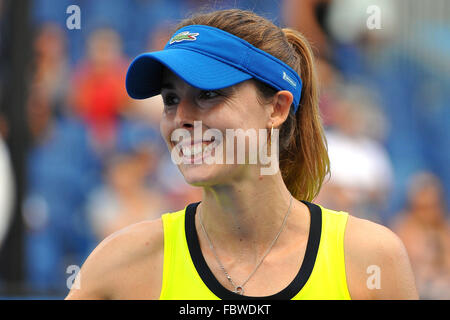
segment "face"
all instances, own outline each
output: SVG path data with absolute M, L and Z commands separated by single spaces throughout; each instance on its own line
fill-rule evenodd
M 179 155 L 183 161 L 177 163 L 181 172 L 189 184 L 200 186 L 205 186 L 229 182 L 234 179 L 241 179 L 246 176 L 246 172 L 249 168 L 247 156 L 244 163 L 238 161 L 237 140 L 241 139 L 248 129 L 252 129 L 257 132 L 261 129 L 266 129 L 270 114 L 269 109 L 258 100 L 256 87 L 252 81 L 246 81 L 232 87 L 218 90 L 206 91 L 191 86 L 165 68 L 163 74 L 161 94 L 164 102 L 164 110 L 160 125 L 161 132 L 171 153 Z M 191 135 L 182 140 L 174 139 L 175 133 L 183 130 Z M 231 129 L 238 138 L 234 138 L 234 145 L 227 137 L 227 129 Z M 230 150 L 235 156 L 231 164 L 226 164 L 226 155 Z M 212 160 L 222 158 L 222 164 Z M 235 146 L 227 150 L 227 143 Z M 206 132 L 213 133 L 209 137 Z M 236 130 L 242 128 L 242 132 Z

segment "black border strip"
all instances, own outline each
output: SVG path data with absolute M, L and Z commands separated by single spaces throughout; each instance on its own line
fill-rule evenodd
M 311 219 L 307 246 L 302 264 L 296 276 L 290 284 L 278 293 L 268 296 L 257 297 L 249 296 L 243 296 L 233 292 L 224 287 L 216 278 L 208 266 L 201 251 L 197 233 L 195 226 L 195 218 L 196 210 L 200 202 L 192 203 L 187 206 L 185 216 L 185 231 L 187 243 L 192 260 L 197 271 L 203 281 L 214 294 L 221 299 L 226 300 L 273 300 L 292 299 L 303 287 L 309 278 L 314 267 L 315 262 L 320 243 L 322 224 L 322 212 L 319 206 L 310 202 L 302 201 L 309 208 Z

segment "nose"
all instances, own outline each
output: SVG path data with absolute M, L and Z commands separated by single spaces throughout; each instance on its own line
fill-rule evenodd
M 182 98 L 178 104 L 174 120 L 177 127 L 179 128 L 190 129 L 194 128 L 194 122 L 196 119 L 197 114 L 195 105 L 187 98 Z

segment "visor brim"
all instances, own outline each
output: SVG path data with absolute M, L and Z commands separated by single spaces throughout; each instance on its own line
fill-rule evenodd
M 252 78 L 252 76 L 224 62 L 195 51 L 174 48 L 172 49 L 142 54 L 133 60 L 129 68 L 126 77 L 126 89 L 130 97 L 137 99 L 145 99 L 160 94 L 161 90 L 162 71 L 164 66 L 168 68 L 188 84 L 194 87 L 204 90 L 214 90 L 226 88 Z

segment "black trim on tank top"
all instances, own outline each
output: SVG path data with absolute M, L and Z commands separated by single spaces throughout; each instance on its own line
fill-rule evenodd
M 185 216 L 185 230 L 187 243 L 191 258 L 198 273 L 205 284 L 216 296 L 223 300 L 289 300 L 299 293 L 309 278 L 313 270 L 320 242 L 322 225 L 322 212 L 319 206 L 310 202 L 302 201 L 308 207 L 310 214 L 310 226 L 308 240 L 303 261 L 297 274 L 291 283 L 278 293 L 268 296 L 263 296 L 259 297 L 240 295 L 229 290 L 222 285 L 216 278 L 208 266 L 201 251 L 198 237 L 195 225 L 195 218 L 196 210 L 200 202 L 192 203 L 187 206 Z

